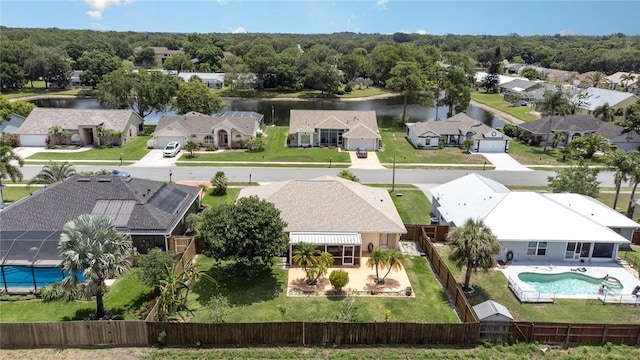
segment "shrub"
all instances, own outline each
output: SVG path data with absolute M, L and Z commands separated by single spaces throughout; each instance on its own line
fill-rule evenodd
M 227 191 L 228 184 L 228 180 L 226 177 L 225 173 L 222 171 L 218 171 L 211 180 L 212 190 L 212 194 L 216 196 L 219 196 L 226 195 Z
M 341 303 L 339 310 L 339 314 L 336 317 L 338 321 L 345 322 L 358 322 L 360 318 L 359 308 L 356 302 L 356 298 L 349 298 L 344 300 Z
M 256 152 L 261 152 L 265 150 L 265 146 L 264 141 L 262 138 L 257 137 L 247 141 L 245 145 L 248 151 L 253 153 Z
M 345 91 L 341 89 L 340 89 L 336 91 L 336 95 L 344 95 L 345 93 Z
M 330 282 L 335 289 L 339 291 L 341 291 L 343 287 L 347 285 L 349 281 L 349 276 L 347 272 L 343 270 L 334 270 L 330 273 L 329 278 Z
M 460 144 L 460 148 L 466 151 L 468 151 L 473 145 L 473 140 L 469 139 L 466 139 Z
M 350 83 L 345 86 L 344 91 L 346 93 L 351 93 L 353 91 L 353 87 Z
M 355 182 L 359 182 L 360 181 L 358 177 L 349 170 L 348 170 L 344 169 L 346 170 L 342 170 L 338 173 L 338 177 Z
M 61 283 L 54 283 L 40 289 L 40 293 L 42 300 L 46 302 L 57 301 L 72 301 L 78 298 L 81 293 L 81 285 L 73 289 L 65 289 Z
M 217 149 L 213 146 L 208 146 L 206 149 L 206 151 L 214 151 Z
M 508 124 L 508 123 L 504 125 L 503 130 L 504 134 L 510 137 L 518 137 L 520 134 L 519 128 L 516 126 L 512 124 Z
M 208 303 L 209 313 L 210 311 L 211 319 L 216 323 L 224 323 L 224 318 L 228 313 L 232 307 L 228 299 L 224 296 L 219 294 L 219 295 L 212 297 Z
M 174 253 L 170 251 L 163 251 L 158 248 L 153 248 L 145 255 L 140 255 L 137 261 L 137 264 L 140 270 L 136 274 L 142 283 L 153 288 L 158 292 L 162 286 L 161 282 L 167 278 L 166 267 L 172 269 L 176 263 Z

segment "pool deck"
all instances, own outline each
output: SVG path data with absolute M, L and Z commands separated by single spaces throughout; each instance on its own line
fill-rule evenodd
M 607 275 L 611 278 L 615 278 L 622 284 L 621 295 L 630 296 L 635 287 L 640 285 L 640 280 L 637 275 L 632 273 L 622 265 L 615 263 L 590 263 L 560 262 L 551 264 L 538 262 L 519 262 L 500 269 L 507 279 L 511 279 L 514 282 L 524 291 L 536 291 L 533 287 L 518 278 L 518 274 L 525 272 L 543 274 L 578 273 L 602 280 Z M 598 299 L 602 297 L 598 294 L 556 295 L 554 294 L 555 298 L 580 299 Z M 586 268 L 585 272 L 576 272 L 576 268 Z

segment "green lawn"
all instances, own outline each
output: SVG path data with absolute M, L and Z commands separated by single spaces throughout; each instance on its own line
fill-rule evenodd
M 189 295 L 188 306 L 190 310 L 187 321 L 200 322 L 212 322 L 206 304 L 211 297 L 220 294 L 228 298 L 233 307 L 225 318 L 226 322 L 314 321 L 320 321 L 336 319 L 340 304 L 345 298 L 329 298 L 322 296 L 299 297 L 291 298 L 285 296 L 287 277 L 287 271 L 276 264 L 270 269 L 250 278 L 239 277 L 232 271 L 224 270 L 209 258 L 199 255 L 197 261 L 199 266 L 216 279 L 219 284 L 213 285 L 204 281 L 199 282 L 193 292 Z M 362 321 L 384 321 L 384 309 L 392 310 L 391 321 L 422 322 L 435 322 L 454 323 L 459 321 L 448 301 L 444 291 L 432 272 L 425 259 L 418 257 L 409 257 L 405 264 L 416 298 L 374 297 L 356 297 L 356 303 L 359 308 Z M 283 318 L 277 306 L 283 306 L 287 309 Z
M 392 164 L 394 156 L 394 143 L 393 136 L 395 133 L 395 152 L 396 164 L 409 163 L 448 164 L 483 164 L 484 160 L 482 156 L 467 153 L 457 147 L 446 147 L 442 149 L 434 150 L 420 150 L 413 147 L 413 146 L 405 136 L 405 132 L 401 129 L 395 128 L 381 128 L 380 133 L 382 137 L 383 148 L 376 153 L 381 163 Z
M 534 120 L 538 117 L 530 113 L 531 112 L 531 108 L 527 106 L 514 106 L 504 100 L 502 94 L 492 93 L 488 93 L 477 91 L 471 91 L 471 99 L 478 102 L 509 114 L 524 121 L 530 121 Z
M 45 89 L 44 81 L 33 81 L 33 89 L 31 86 L 31 82 L 28 82 L 20 91 L 12 92 L 6 91 L 3 90 L 1 97 L 8 99 L 19 98 L 23 97 L 39 95 L 76 95 L 80 89 L 67 89 L 63 90 L 55 89 Z
M 524 165 L 554 165 L 563 166 L 574 165 L 578 163 L 578 160 L 568 157 L 563 161 L 563 156 L 560 151 L 562 149 L 549 147 L 545 151 L 543 146 L 531 146 L 523 144 L 518 141 L 511 141 L 509 145 L 509 155 L 519 162 Z M 594 155 L 593 159 L 587 160 L 587 164 L 591 165 L 602 166 L 605 164 L 606 160 L 604 156 L 600 155 Z
M 37 191 L 41 187 L 35 186 L 6 186 L 7 182 L 8 181 L 4 180 L 3 181 L 2 193 L 4 201 L 8 203 L 12 203 L 17 201 Z
M 396 186 L 396 192 L 390 194 L 397 210 L 404 224 L 426 224 L 430 223 L 430 215 L 431 204 L 430 202 L 422 190 L 416 189 L 402 189 Z M 396 196 L 399 192 L 403 196 Z
M 618 253 L 619 258 L 626 260 L 627 262 L 633 266 L 636 270 L 640 270 L 640 245 L 631 245 L 631 249 L 629 250 L 622 250 L 624 249 L 619 250 L 619 255 Z
M 124 161 L 132 161 L 139 160 L 146 155 L 149 151 L 146 146 L 147 141 L 151 136 L 137 136 L 120 147 L 102 148 L 93 148 L 87 151 L 63 153 L 42 152 L 34 154 L 27 159 L 32 160 L 111 160 L 118 161 L 122 153 Z
M 223 204 L 230 204 L 234 203 L 241 189 L 239 188 L 227 188 L 227 194 L 223 196 L 216 196 L 212 195 L 210 189 L 207 193 L 202 200 L 202 204 L 207 205 L 212 208 L 218 207 Z
M 36 322 L 82 320 L 88 319 L 89 315 L 95 312 L 95 301 L 52 302 L 45 302 L 40 300 L 0 301 L 0 322 Z M 116 319 L 138 320 L 137 314 L 151 293 L 151 289 L 142 284 L 135 275 L 137 269 L 133 269 L 115 282 L 104 298 L 105 309 L 113 311 Z
M 472 274 L 471 283 L 476 289 L 474 293 L 467 296 L 472 306 L 476 305 L 489 299 L 493 300 L 506 306 L 517 321 L 587 323 L 622 323 L 629 324 L 640 323 L 640 308 L 614 305 L 604 305 L 598 300 L 582 300 L 556 299 L 554 304 L 536 304 L 520 303 L 513 293 L 509 289 L 506 277 L 498 270 L 492 270 L 487 273 L 482 271 Z M 464 271 L 459 271 L 452 267 L 448 259 L 449 248 L 446 246 L 438 247 L 438 251 L 452 271 L 458 282 L 464 282 Z
M 193 158 L 189 158 L 184 155 L 179 158 L 178 163 L 187 164 L 194 161 L 236 161 L 259 162 L 322 162 L 328 165 L 330 160 L 338 163 L 342 162 L 346 163 L 350 163 L 349 153 L 344 152 L 340 152 L 335 148 L 290 148 L 286 147 L 286 140 L 288 127 L 280 126 L 271 126 L 266 129 L 265 144 L 265 152 L 250 153 L 244 150 L 230 151 L 214 154 L 198 154 Z

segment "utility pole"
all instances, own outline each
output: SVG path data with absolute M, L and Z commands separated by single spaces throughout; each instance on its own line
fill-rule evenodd
M 392 190 L 390 191 L 394 192 L 395 190 L 395 178 L 396 158 L 396 137 L 394 133 L 393 136 L 393 156 L 392 175 Z

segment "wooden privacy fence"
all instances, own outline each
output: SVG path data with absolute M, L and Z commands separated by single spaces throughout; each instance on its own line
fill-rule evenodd
M 432 241 L 441 242 L 446 241 L 446 237 L 448 233 L 449 226 L 437 225 L 430 225 L 408 224 L 404 224 L 407 230 L 407 234 L 402 234 L 401 239 L 415 240 L 422 236 L 423 231 Z
M 640 346 L 640 324 L 625 325 L 621 324 L 583 324 L 549 323 L 511 322 L 511 332 L 514 340 L 525 342 L 537 342 L 551 344 L 573 344 L 604 343 L 608 342 Z

